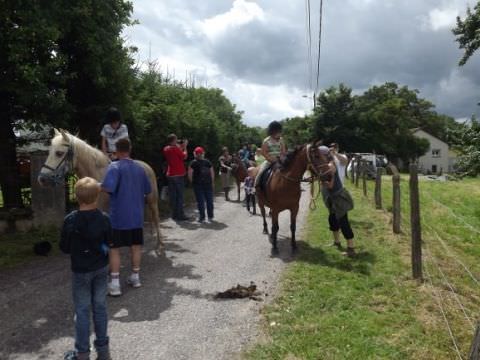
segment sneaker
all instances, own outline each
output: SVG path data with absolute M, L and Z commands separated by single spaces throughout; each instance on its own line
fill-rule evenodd
M 210 223 L 216 222 L 215 221 L 213 217 L 209 217 L 208 220 L 209 224 Z
M 64 354 L 64 360 L 90 360 L 90 358 L 89 353 L 78 353 L 77 351 L 73 350 L 69 351 Z
M 114 284 L 110 282 L 108 285 L 108 295 L 113 297 L 117 297 L 122 295 L 121 289 L 120 285 L 112 285 Z
M 96 360 L 112 360 L 112 359 L 108 350 L 105 351 L 97 352 L 97 356 Z
M 133 277 L 131 274 L 127 279 L 127 284 L 131 285 L 134 288 L 138 288 L 142 286 L 141 282 L 139 277 Z
M 203 218 L 199 218 L 198 221 L 200 223 L 204 223 L 205 221 L 205 219 Z

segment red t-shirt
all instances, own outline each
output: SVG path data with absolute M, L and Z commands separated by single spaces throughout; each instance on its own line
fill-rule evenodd
M 167 162 L 168 163 L 167 176 L 184 176 L 186 173 L 184 162 L 187 156 L 186 152 L 182 151 L 179 147 L 169 145 L 164 147 L 163 152 Z

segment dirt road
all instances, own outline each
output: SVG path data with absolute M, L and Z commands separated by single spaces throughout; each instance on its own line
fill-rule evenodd
M 236 300 L 214 300 L 211 295 L 240 283 L 247 285 L 253 280 L 262 292 L 271 295 L 265 297 L 267 301 L 274 292 L 280 273 L 290 259 L 288 213 L 282 213 L 280 220 L 280 257 L 270 258 L 270 246 L 266 236 L 262 234 L 261 217 L 249 215 L 241 203 L 225 202 L 218 196 L 215 205 L 216 224 L 200 224 L 193 222 L 178 224 L 170 220 L 163 222 L 163 232 L 166 237 L 166 257 L 158 258 L 152 250 L 153 242 L 146 243 L 142 267 L 143 288 L 135 289 L 123 286 L 124 294 L 121 298 L 108 298 L 110 342 L 113 359 L 169 359 L 233 359 L 259 334 L 259 310 L 266 303 L 246 299 Z M 37 261 L 25 268 L 0 273 L 0 359 L 61 359 L 63 352 L 73 347 L 73 327 L 69 262 L 67 255 Z M 308 192 L 303 192 L 298 231 L 300 240 L 308 202 Z M 128 265 L 124 262 L 127 266 L 122 269 L 122 283 L 128 274 Z

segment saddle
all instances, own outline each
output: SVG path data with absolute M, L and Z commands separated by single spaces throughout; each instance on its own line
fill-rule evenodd
M 259 181 L 259 186 L 261 190 L 265 195 L 266 193 L 266 189 L 269 182 L 271 178 L 277 167 L 276 164 L 274 164 L 265 169 L 265 170 L 261 175 Z

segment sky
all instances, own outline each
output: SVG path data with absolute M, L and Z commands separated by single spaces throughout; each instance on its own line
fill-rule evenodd
M 141 66 L 149 59 L 154 60 L 163 72 L 182 80 L 195 77 L 195 85 L 222 88 L 225 94 L 244 114 L 243 121 L 249 125 L 265 126 L 269 121 L 310 114 L 316 85 L 316 63 L 317 59 L 320 0 L 311 0 L 312 58 L 314 63 L 313 70 L 309 71 L 306 0 L 133 0 L 134 12 L 133 17 L 140 23 L 125 29 L 124 34 L 128 44 L 139 48 L 135 58 Z M 351 87 L 357 95 L 372 86 L 392 81 L 420 91 L 420 96 L 434 102 L 437 111 L 461 120 L 480 113 L 480 109 L 477 105 L 480 99 L 480 52 L 474 55 L 465 66 L 459 67 L 458 62 L 462 54 L 451 31 L 458 15 L 464 17 L 467 5 L 474 6 L 475 0 L 324 0 L 323 12 L 321 58 L 319 76 L 319 90 L 343 83 Z

